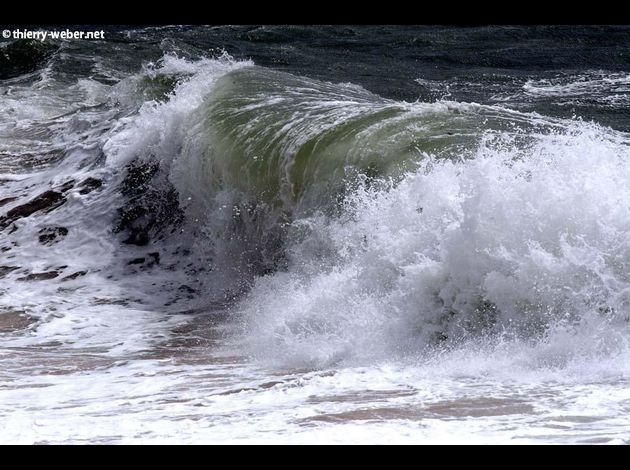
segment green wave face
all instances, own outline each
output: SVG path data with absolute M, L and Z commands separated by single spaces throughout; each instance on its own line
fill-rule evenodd
M 182 188 L 198 187 L 193 192 L 196 199 L 202 194 L 211 199 L 219 190 L 238 190 L 256 202 L 299 212 L 324 208 L 360 174 L 370 177 L 395 177 L 414 168 L 426 153 L 442 159 L 459 156 L 479 139 L 481 128 L 480 116 L 475 112 L 463 111 L 446 104 L 409 103 L 387 100 L 356 86 L 323 82 L 258 67 L 247 67 L 230 72 L 219 79 L 208 97 L 192 117 L 190 127 L 178 165 L 181 171 L 186 172 Z

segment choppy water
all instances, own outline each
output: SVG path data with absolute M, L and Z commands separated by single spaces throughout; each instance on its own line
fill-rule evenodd
M 630 28 L 620 27 L 176 27 L 107 29 L 107 41 L 0 42 L 0 440 L 9 443 L 236 443 L 627 443 L 630 439 L 630 165 Z

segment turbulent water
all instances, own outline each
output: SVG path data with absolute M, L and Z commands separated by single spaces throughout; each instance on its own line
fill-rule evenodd
M 630 435 L 630 27 L 402 27 L 350 26 L 180 27 L 106 28 L 106 40 L 4 40 L 0 44 L 0 441 L 14 443 L 629 443 Z

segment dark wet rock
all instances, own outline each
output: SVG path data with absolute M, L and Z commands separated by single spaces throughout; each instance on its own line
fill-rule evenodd
M 162 238 L 165 232 L 182 223 L 185 215 L 179 206 L 179 195 L 164 173 L 159 171 L 159 165 L 155 162 L 134 162 L 127 167 L 127 174 L 121 186 L 121 191 L 128 199 L 124 207 L 119 208 L 112 232 L 126 234 L 123 243 L 146 247 L 153 238 Z
M 14 224 L 11 229 L 8 233 L 11 234 L 18 230 L 18 226 Z
M 36 273 L 32 273 L 26 276 L 15 279 L 18 281 L 30 281 L 47 280 L 55 278 L 59 276 L 59 273 L 56 271 L 48 271 L 50 272 Z
M 177 289 L 179 290 L 186 293 L 192 294 L 196 293 L 196 290 L 187 285 L 183 284 Z
M 11 247 L 2 247 L 1 249 L 0 247 L 0 252 L 4 252 L 3 253 L 11 250 Z
M 27 217 L 40 210 L 51 210 L 65 202 L 64 196 L 59 192 L 48 190 L 33 199 L 27 203 L 16 207 L 12 209 L 7 213 L 7 217 L 12 218 L 16 218 Z
M 152 264 L 160 264 L 160 256 L 159 252 L 151 252 L 153 253 L 148 253 L 148 257 L 149 255 L 152 259 Z
M 36 319 L 30 316 L 23 311 L 19 310 L 0 310 L 0 333 L 6 333 L 24 329 L 36 322 Z
M 160 263 L 160 257 L 159 252 L 152 252 L 147 254 L 143 257 L 139 257 L 131 260 L 126 264 L 131 265 L 141 265 L 140 269 L 150 268 Z
M 159 171 L 159 164 L 156 162 L 142 162 L 136 161 L 127 166 L 127 173 L 121 188 L 124 195 L 139 195 L 150 189 L 150 183 Z
M 20 268 L 16 266 L 0 266 L 0 278 L 4 278 L 5 276 L 11 272 L 16 270 Z
M 59 238 L 62 238 L 68 235 L 69 230 L 65 227 L 59 226 L 49 227 L 44 228 L 39 231 L 39 243 L 46 245 L 50 245 L 59 241 Z
M 63 193 L 68 191 L 74 187 L 75 182 L 74 180 L 70 180 L 61 185 L 58 189 Z
M 78 192 L 83 195 L 88 194 L 93 191 L 101 187 L 103 184 L 102 180 L 91 177 L 89 177 L 83 181 L 79 184 L 79 188 L 83 188 Z
M 17 219 L 28 217 L 39 211 L 49 212 L 64 204 L 66 200 L 62 193 L 55 191 L 49 190 L 40 194 L 27 203 L 15 207 L 7 212 L 5 216 L 0 217 L 0 230 L 4 229 Z
M 61 279 L 61 281 L 68 281 L 76 279 L 79 277 L 86 275 L 88 271 L 86 270 L 82 270 L 84 271 L 79 271 L 64 277 L 64 278 Z
M 0 200 L 0 207 L 1 207 L 17 199 L 16 197 L 9 197 L 1 199 Z
M 32 72 L 43 66 L 51 55 L 57 50 L 58 46 L 54 46 L 41 41 L 35 40 L 21 39 L 15 41 L 0 49 L 0 79 L 5 79 L 19 76 L 23 74 Z
M 93 298 L 91 302 L 92 305 L 113 305 L 128 306 L 131 299 L 126 299 L 104 298 Z

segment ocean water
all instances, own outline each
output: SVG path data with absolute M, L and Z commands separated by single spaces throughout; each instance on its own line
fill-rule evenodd
M 0 441 L 4 443 L 319 443 L 624 444 L 630 440 L 630 27 L 233 26 L 107 27 L 104 40 L 0 41 Z

